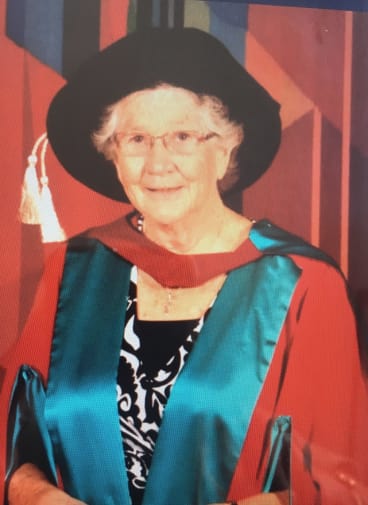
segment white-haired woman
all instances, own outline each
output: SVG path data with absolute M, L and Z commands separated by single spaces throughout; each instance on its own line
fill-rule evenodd
M 9 416 L 8 495 L 10 505 L 36 504 L 197 505 L 235 503 L 239 505 L 308 504 L 355 504 L 366 497 L 363 442 L 368 437 L 362 429 L 366 415 L 361 408 L 367 400 L 359 364 L 353 317 L 346 293 L 345 282 L 333 262 L 320 251 L 266 221 L 255 223 L 224 205 L 226 194 L 252 184 L 269 166 L 280 144 L 279 106 L 215 38 L 196 29 L 154 30 L 125 37 L 87 63 L 54 98 L 48 114 L 48 135 L 54 151 L 65 168 L 83 183 L 109 197 L 130 202 L 135 211 L 110 225 L 92 229 L 72 239 L 57 252 L 47 270 L 32 315 L 18 347 L 16 364 L 9 369 L 9 384 L 16 376 Z M 355 404 L 356 419 L 349 413 Z

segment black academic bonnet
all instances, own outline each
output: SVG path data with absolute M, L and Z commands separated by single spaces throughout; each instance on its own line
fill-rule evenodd
M 48 111 L 47 130 L 49 141 L 59 161 L 70 174 L 85 185 L 115 200 L 128 201 L 117 178 L 113 164 L 96 151 L 91 140 L 91 134 L 100 126 L 102 114 L 105 108 L 131 93 L 165 83 L 190 90 L 194 93 L 212 95 L 218 98 L 227 106 L 230 119 L 244 125 L 244 140 L 238 151 L 239 179 L 229 191 L 238 191 L 252 184 L 268 169 L 279 147 L 281 132 L 279 105 L 267 92 L 233 57 L 221 42 L 209 34 L 193 28 L 177 29 L 151 29 L 130 34 L 105 49 L 83 64 L 54 98 Z

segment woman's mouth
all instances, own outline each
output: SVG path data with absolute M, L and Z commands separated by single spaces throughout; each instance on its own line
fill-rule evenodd
M 149 193 L 160 195 L 169 195 L 174 194 L 178 192 L 182 189 L 182 186 L 177 186 L 179 187 L 166 187 L 150 188 L 146 188 Z

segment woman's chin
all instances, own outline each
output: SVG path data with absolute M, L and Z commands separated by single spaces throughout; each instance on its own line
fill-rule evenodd
M 147 198 L 152 200 L 158 204 L 163 203 L 167 201 L 174 202 L 183 195 L 184 189 L 182 185 L 177 187 L 163 188 L 147 188 L 145 191 Z

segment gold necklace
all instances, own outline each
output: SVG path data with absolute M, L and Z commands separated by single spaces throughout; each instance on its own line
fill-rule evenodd
M 168 287 L 165 288 L 166 294 L 166 302 L 163 303 L 163 310 L 165 315 L 168 315 L 174 299 L 173 294 L 172 288 Z
M 224 274 L 211 279 L 200 286 L 190 288 L 176 287 L 171 287 L 163 286 L 146 272 L 139 270 L 138 275 L 139 290 L 143 290 L 150 301 L 150 306 L 157 307 L 161 307 L 163 312 L 164 316 L 169 316 L 174 309 L 183 311 L 184 306 L 185 318 L 196 318 L 200 315 L 203 315 L 208 308 L 212 305 L 226 277 Z M 195 304 L 193 306 L 193 300 L 197 300 Z M 198 304 L 198 296 L 201 298 Z

